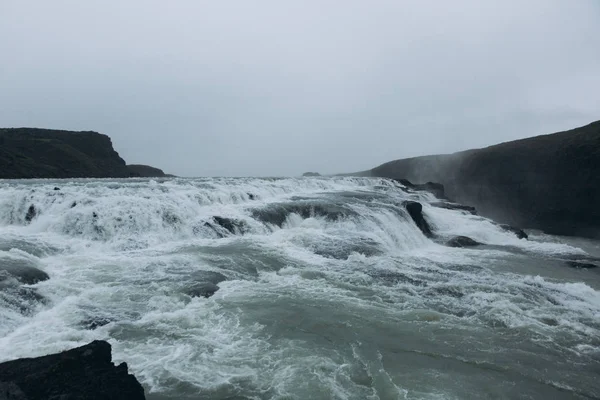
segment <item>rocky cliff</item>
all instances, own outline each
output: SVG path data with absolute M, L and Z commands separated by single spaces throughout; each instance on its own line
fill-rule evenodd
M 541 229 L 549 233 L 600 237 L 600 120 L 586 126 L 567 131 L 498 144 L 487 148 L 470 150 L 452 154 L 418 157 L 398 160 L 386 163 L 362 174 L 381 177 L 404 178 L 417 182 L 433 181 L 444 184 L 448 196 L 457 201 L 475 206 L 482 214 L 503 222 L 527 228 Z
M 166 176 L 161 169 L 140 165 L 131 165 L 127 166 L 125 162 L 114 149 L 110 138 L 106 135 L 91 131 L 79 132 L 32 128 L 0 128 L 0 179 L 49 178 L 124 178 L 132 176 L 139 177 L 162 177 Z

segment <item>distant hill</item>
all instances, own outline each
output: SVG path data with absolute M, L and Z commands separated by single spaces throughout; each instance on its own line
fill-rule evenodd
M 113 148 L 111 140 L 108 136 L 95 132 L 89 131 L 79 132 L 32 128 L 0 128 L 0 179 L 23 178 L 121 178 L 146 175 L 137 175 L 141 170 L 148 171 L 147 167 L 141 169 L 137 166 L 127 166 L 125 162 Z M 157 170 L 164 176 L 161 170 Z
M 445 185 L 447 195 L 457 201 L 475 206 L 482 214 L 501 221 L 527 228 L 539 228 L 549 233 L 600 237 L 600 120 L 586 126 L 567 131 L 498 144 L 490 147 L 465 151 L 452 154 L 418 157 L 388 162 L 359 175 L 409 179 L 414 182 L 435 181 Z
M 131 177 L 164 177 L 173 176 L 164 173 L 161 169 L 145 165 L 131 164 L 127 166 Z

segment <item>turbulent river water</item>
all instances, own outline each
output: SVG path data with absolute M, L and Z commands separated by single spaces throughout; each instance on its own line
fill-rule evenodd
M 572 399 L 600 398 L 600 275 L 598 269 L 572 268 L 567 260 L 600 256 L 599 242 L 549 236 L 530 231 L 529 240 L 521 239 L 487 219 L 462 211 L 435 207 L 433 194 L 408 191 L 391 180 L 343 177 L 337 178 L 275 179 L 232 178 L 148 180 L 0 181 L 0 266 L 31 266 L 48 273 L 49 280 L 25 285 L 7 274 L 0 276 L 0 361 L 43 355 L 102 339 L 111 342 L 115 362 L 125 361 L 146 389 L 148 399 Z M 405 200 L 419 201 L 435 236 L 432 240 L 423 235 L 402 205 Z M 475 248 L 450 248 L 442 243 L 460 234 L 485 244 Z

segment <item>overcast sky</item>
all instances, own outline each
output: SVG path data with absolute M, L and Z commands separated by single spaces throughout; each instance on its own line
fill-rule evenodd
M 397 158 L 454 151 L 576 127 L 600 119 L 600 0 L 461 1 L 383 0 L 254 1 L 44 0 L 0 0 L 0 126 L 100 131 L 110 136 L 117 151 L 130 163 L 148 163 L 180 176 L 297 175 L 309 170 L 327 173 L 361 171 Z

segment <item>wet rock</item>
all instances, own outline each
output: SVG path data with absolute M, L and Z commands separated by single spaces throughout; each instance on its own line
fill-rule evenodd
M 228 231 L 233 234 L 235 233 L 236 224 L 233 219 L 216 216 L 214 216 L 213 219 L 217 224 L 224 228 Z
M 70 207 L 73 208 L 77 205 L 77 202 L 75 201 L 74 200 Z
M 450 247 L 458 247 L 456 248 L 471 247 L 481 245 L 482 243 L 476 241 L 468 237 L 464 236 L 458 236 L 453 238 L 446 242 L 446 245 Z
M 410 189 L 417 191 L 427 191 L 431 193 L 436 197 L 440 199 L 446 199 L 445 190 L 444 186 L 439 183 L 429 182 L 422 184 L 415 184 L 406 179 L 392 179 L 400 183 L 404 186 Z
M 248 226 L 244 221 L 223 217 L 218 216 L 214 216 L 211 220 L 204 223 L 204 226 L 209 228 L 213 230 L 220 238 L 224 237 L 230 234 L 245 234 L 248 230 Z
M 460 204 L 449 202 L 434 202 L 429 204 L 434 207 L 446 209 L 453 210 L 465 211 L 473 215 L 477 214 L 475 207 Z
M 116 366 L 112 363 L 111 346 L 107 341 L 94 341 L 84 346 L 59 353 L 36 358 L 24 358 L 6 362 L 0 364 L 0 399 L 47 400 L 68 400 L 72 399 L 87 400 L 113 399 L 118 400 L 136 400 L 145 399 L 143 388 L 134 376 L 128 373 L 128 368 L 126 362 Z
M 53 191 L 54 189 L 54 191 L 58 191 L 61 189 L 58 187 L 54 187 Z
M 522 229 L 505 224 L 500 224 L 499 226 L 506 231 L 514 233 L 519 239 L 528 239 L 528 235 Z
M 256 200 L 257 196 L 251 193 L 247 193 L 249 200 Z
M 264 223 L 281 227 L 284 223 L 289 215 L 293 213 L 299 215 L 305 219 L 313 217 L 323 217 L 329 221 L 337 221 L 353 213 L 353 211 L 340 205 L 328 203 L 303 202 L 294 203 L 274 204 L 264 208 L 252 210 L 252 216 L 256 219 Z
M 408 201 L 404 203 L 405 208 L 417 226 L 422 231 L 425 236 L 429 237 L 433 236 L 432 232 L 429 226 L 422 213 L 422 207 L 421 203 L 416 202 L 412 201 Z
M 37 213 L 37 211 L 34 205 L 32 204 L 31 204 L 27 211 L 25 218 L 25 221 L 29 223 L 36 217 Z
M 219 290 L 219 286 L 213 283 L 209 282 L 202 282 L 204 283 L 199 283 L 192 286 L 184 290 L 183 292 L 191 297 L 203 297 L 208 298 L 210 297 Z
M 0 259 L 0 272 L 3 272 L 16 279 L 23 284 L 32 284 L 49 279 L 48 274 L 41 270 L 31 265 L 30 262 L 23 260 L 17 260 L 2 258 L 4 259 Z

